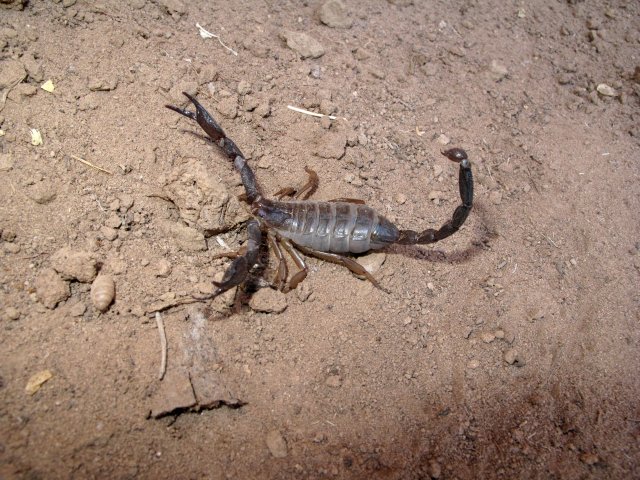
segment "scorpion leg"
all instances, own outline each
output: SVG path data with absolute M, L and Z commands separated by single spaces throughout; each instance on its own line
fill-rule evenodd
M 448 158 L 460 164 L 459 173 L 459 190 L 462 203 L 456 208 L 450 220 L 443 225 L 438 230 L 432 229 L 427 229 L 421 232 L 417 232 L 412 230 L 401 230 L 399 238 L 396 243 L 409 245 L 418 244 L 427 244 L 437 242 L 446 238 L 458 231 L 465 221 L 469 214 L 472 208 L 473 198 L 473 178 L 470 163 L 464 150 L 460 148 L 453 148 L 441 153 Z
M 363 276 L 373 284 L 373 285 L 386 293 L 391 293 L 386 288 L 382 287 L 374 277 L 361 265 L 352 258 L 334 253 L 322 252 L 310 249 L 296 245 L 297 248 L 307 255 L 313 256 L 322 260 L 341 265 L 349 269 L 350 271 L 359 276 Z
M 285 258 L 278 242 L 273 234 L 268 234 L 268 240 L 270 245 L 278 261 L 278 267 L 277 267 L 273 282 L 278 290 L 284 291 L 288 274 L 288 270 Z
M 306 200 L 313 194 L 318 187 L 319 183 L 319 177 L 315 171 L 305 166 L 305 170 L 309 177 L 306 183 L 298 188 L 290 187 L 286 187 L 273 194 L 280 199 L 285 196 L 289 196 L 298 199 Z
M 308 271 L 306 264 L 303 257 L 297 252 L 293 246 L 290 241 L 284 238 L 280 237 L 279 240 L 281 244 L 287 251 L 294 261 L 296 265 L 300 270 L 290 279 L 287 285 L 287 291 L 293 290 L 306 278 Z
M 243 283 L 248 275 L 249 271 L 257 262 L 262 235 L 259 224 L 257 220 L 250 220 L 247 224 L 248 240 L 246 246 L 246 251 L 241 255 L 236 257 L 225 272 L 223 277 L 220 282 L 213 281 L 212 283 L 218 288 L 210 295 L 195 298 L 202 300 L 214 298 L 228 290 Z
M 349 198 L 344 197 L 340 197 L 338 198 L 329 200 L 329 202 L 340 202 L 365 205 L 365 201 L 361 199 Z

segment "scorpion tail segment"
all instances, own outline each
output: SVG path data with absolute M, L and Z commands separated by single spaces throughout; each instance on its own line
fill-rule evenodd
M 410 230 L 401 230 L 399 239 L 397 243 L 406 245 L 435 243 L 448 237 L 457 232 L 466 220 L 472 208 L 473 200 L 473 177 L 470 163 L 466 153 L 462 148 L 453 148 L 441 153 L 451 160 L 460 163 L 459 176 L 459 187 L 461 203 L 455 210 L 450 220 L 437 230 L 431 229 L 427 229 L 421 232 L 417 232 Z
M 460 164 L 459 177 L 459 187 L 462 205 L 471 208 L 473 200 L 473 178 L 470 163 L 466 151 L 460 148 L 452 148 L 441 153 L 451 160 Z

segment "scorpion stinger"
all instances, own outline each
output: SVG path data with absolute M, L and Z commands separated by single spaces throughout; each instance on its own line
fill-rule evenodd
M 472 208 L 473 198 L 473 179 L 470 162 L 465 151 L 460 148 L 453 148 L 441 153 L 459 165 L 458 181 L 461 203 L 455 210 L 450 220 L 437 230 L 427 229 L 421 232 L 400 229 L 385 217 L 356 199 L 342 198 L 331 201 L 309 201 L 308 197 L 318 185 L 317 175 L 311 169 L 306 169 L 310 179 L 299 189 L 286 188 L 278 192 L 279 199 L 267 199 L 262 196 L 253 172 L 241 151 L 219 125 L 195 98 L 185 93 L 195 107 L 195 112 L 169 105 L 169 109 L 195 121 L 218 144 L 240 174 L 253 217 L 248 224 L 248 240 L 244 253 L 235 258 L 226 271 L 221 282 L 214 282 L 217 288 L 212 297 L 243 283 L 257 261 L 263 230 L 268 232 L 267 238 L 278 260 L 275 282 L 278 288 L 285 292 L 295 288 L 307 276 L 308 268 L 298 250 L 306 254 L 345 266 L 357 275 L 364 276 L 377 287 L 387 292 L 368 271 L 349 256 L 397 244 L 411 245 L 433 243 L 444 239 L 458 231 L 467 218 Z M 299 270 L 287 281 L 288 270 L 284 256 L 284 251 L 290 255 Z M 281 200 L 285 195 L 294 195 L 293 200 Z

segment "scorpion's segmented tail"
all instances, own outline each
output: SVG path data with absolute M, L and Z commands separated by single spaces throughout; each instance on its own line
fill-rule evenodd
M 187 93 L 182 93 L 192 102 L 196 109 L 195 113 L 172 105 L 166 105 L 166 107 L 188 118 L 195 120 L 211 139 L 218 143 L 224 152 L 233 162 L 236 169 L 240 174 L 245 189 L 248 202 L 252 203 L 260 197 L 260 192 L 253 172 L 248 165 L 244 156 L 240 150 L 232 140 L 226 136 L 225 132 L 209 113 L 194 97 Z
M 427 229 L 421 232 L 417 232 L 412 230 L 401 230 L 397 243 L 410 245 L 419 244 L 427 244 L 437 242 L 446 238 L 457 232 L 464 223 L 468 216 L 473 206 L 473 177 L 470 163 L 466 152 L 460 148 L 453 148 L 440 153 L 451 160 L 460 164 L 459 171 L 459 191 L 461 200 L 461 204 L 456 208 L 450 220 L 443 225 L 438 230 L 432 229 Z

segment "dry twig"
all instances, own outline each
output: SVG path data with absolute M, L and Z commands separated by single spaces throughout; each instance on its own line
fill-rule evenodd
M 86 165 L 93 168 L 108 174 L 113 175 L 113 173 L 112 172 L 101 167 L 97 166 L 86 160 L 82 158 L 72 154 L 70 154 L 70 157 L 77 160 Z
M 161 361 L 158 380 L 162 380 L 166 372 L 167 356 L 167 342 L 166 335 L 162 318 L 160 312 L 156 312 L 155 315 L 156 322 L 160 338 L 161 348 Z

